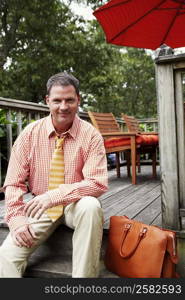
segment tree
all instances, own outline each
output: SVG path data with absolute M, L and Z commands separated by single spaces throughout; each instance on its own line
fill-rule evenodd
M 38 102 L 42 100 L 45 89 L 45 84 L 48 77 L 55 72 L 71 67 L 73 59 L 70 55 L 70 49 L 72 49 L 73 40 L 73 36 L 79 33 L 79 29 L 77 24 L 77 19 L 71 12 L 69 8 L 58 0 L 44 0 L 46 1 L 35 0 L 23 1 L 20 9 L 20 1 L 16 0 L 3 0 L 4 5 L 1 8 L 1 33 L 0 40 L 2 57 L 3 55 L 1 74 L 0 78 L 1 82 L 1 94 L 6 97 L 12 97 L 25 100 Z M 10 30 L 12 35 L 12 44 L 8 44 Z M 5 62 L 11 62 L 9 67 L 5 68 Z M 15 27 L 14 31 L 10 29 Z M 19 18 L 16 17 L 19 13 Z
M 155 84 L 155 74 L 154 63 L 150 55 L 149 55 L 142 49 L 130 48 L 114 46 L 106 43 L 104 34 L 100 26 L 97 21 L 94 21 L 94 29 L 91 22 L 90 32 L 91 30 L 91 37 L 89 43 L 93 47 L 94 51 L 92 59 L 93 62 L 94 70 L 88 72 L 88 77 L 85 82 L 91 83 L 84 88 L 87 94 L 88 101 L 87 109 L 106 112 L 111 111 L 118 116 L 120 115 L 120 111 L 140 117 L 147 117 L 156 116 L 157 110 Z M 91 5 L 94 9 L 108 2 L 105 0 L 76 0 L 77 3 L 82 3 L 87 5 Z M 87 64 L 83 66 L 83 70 L 86 70 Z
M 132 114 L 139 118 L 145 118 L 149 117 L 156 116 L 157 112 L 156 92 L 155 81 L 155 72 L 154 63 L 150 55 L 147 55 L 143 49 L 127 48 L 127 52 L 122 54 L 122 61 L 120 67 L 120 78 L 122 78 L 122 85 L 120 85 L 119 94 L 122 98 L 121 105 L 121 110 L 128 114 Z
M 76 63 L 73 68 L 74 68 L 74 73 L 78 74 L 81 82 L 81 89 L 84 94 L 84 98 L 82 98 L 84 109 L 87 105 L 87 109 L 91 108 L 98 111 L 109 111 L 113 108 L 116 90 L 114 88 L 114 82 L 116 79 L 116 69 L 119 62 L 120 54 L 118 50 L 111 45 L 109 45 L 105 42 L 103 33 L 96 21 L 91 21 L 86 29 L 86 40 L 82 37 L 84 41 L 83 48 L 77 45 L 77 48 L 74 46 L 76 50 L 80 50 L 83 55 L 83 59 L 79 55 L 80 62 L 76 61 Z
M 88 77 L 86 81 L 90 84 L 84 87 L 85 92 L 90 95 L 87 108 L 96 111 L 109 112 L 113 112 L 116 116 L 120 116 L 120 113 L 123 112 L 140 118 L 156 116 L 157 112 L 155 84 L 155 74 L 154 63 L 151 57 L 142 49 L 119 47 L 107 44 L 104 39 L 104 35 L 101 29 L 94 20 L 95 29 L 90 40 L 94 50 L 97 53 L 93 57 L 96 63 L 90 73 L 88 71 Z
M 69 6 L 58 0 L 47 0 L 43 1 L 37 0 L 23 0 L 20 7 L 20 0 L 2 0 L 0 8 L 0 52 L 2 57 L 2 61 L 0 73 L 0 95 L 4 97 L 13 98 L 36 102 L 44 102 L 45 90 L 45 85 L 48 78 L 55 73 L 66 70 L 71 72 L 80 79 L 81 85 L 82 102 L 81 105 L 85 110 L 90 109 L 98 111 L 107 112 L 112 111 L 117 117 L 122 112 L 133 114 L 137 116 L 154 116 L 156 112 L 156 106 L 154 82 L 154 67 L 152 59 L 144 51 L 136 49 L 115 46 L 106 43 L 104 34 L 102 29 L 96 20 L 86 21 L 82 18 L 75 16 L 70 10 Z M 88 1 L 94 5 L 96 1 Z

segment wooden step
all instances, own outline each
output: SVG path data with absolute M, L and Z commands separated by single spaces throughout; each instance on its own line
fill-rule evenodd
M 30 256 L 28 264 L 24 277 L 39 278 L 62 278 L 71 277 L 72 269 L 72 240 L 73 230 L 64 225 L 60 225 L 46 242 L 44 243 Z M 100 278 L 118 277 L 118 276 L 108 271 L 105 267 L 103 261 L 107 244 L 108 230 L 105 229 L 104 231 L 101 250 L 101 254 L 100 261 L 101 259 Z M 9 232 L 9 230 L 3 220 L 4 201 L 0 201 L 0 246 Z

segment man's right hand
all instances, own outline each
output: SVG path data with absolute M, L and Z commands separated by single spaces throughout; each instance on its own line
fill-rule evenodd
M 29 248 L 34 244 L 35 239 L 37 239 L 36 235 L 31 225 L 29 224 L 25 224 L 15 229 L 11 232 L 12 238 L 15 244 L 20 247 L 24 247 L 22 246 Z

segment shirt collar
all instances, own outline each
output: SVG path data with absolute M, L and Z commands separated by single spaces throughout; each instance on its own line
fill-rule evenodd
M 77 114 L 76 114 L 72 125 L 70 129 L 66 132 L 70 135 L 75 139 L 77 135 L 78 127 L 79 127 L 80 119 Z M 49 137 L 53 134 L 55 134 L 55 129 L 53 125 L 52 120 L 51 114 L 47 117 L 46 118 L 46 128 L 48 137 Z

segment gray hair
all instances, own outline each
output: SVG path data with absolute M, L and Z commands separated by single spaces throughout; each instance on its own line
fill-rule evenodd
M 67 86 L 72 85 L 75 89 L 77 95 L 79 95 L 79 80 L 73 76 L 73 75 L 66 72 L 62 72 L 54 75 L 49 78 L 46 85 L 47 89 L 47 93 L 49 96 L 50 91 L 53 86 Z

